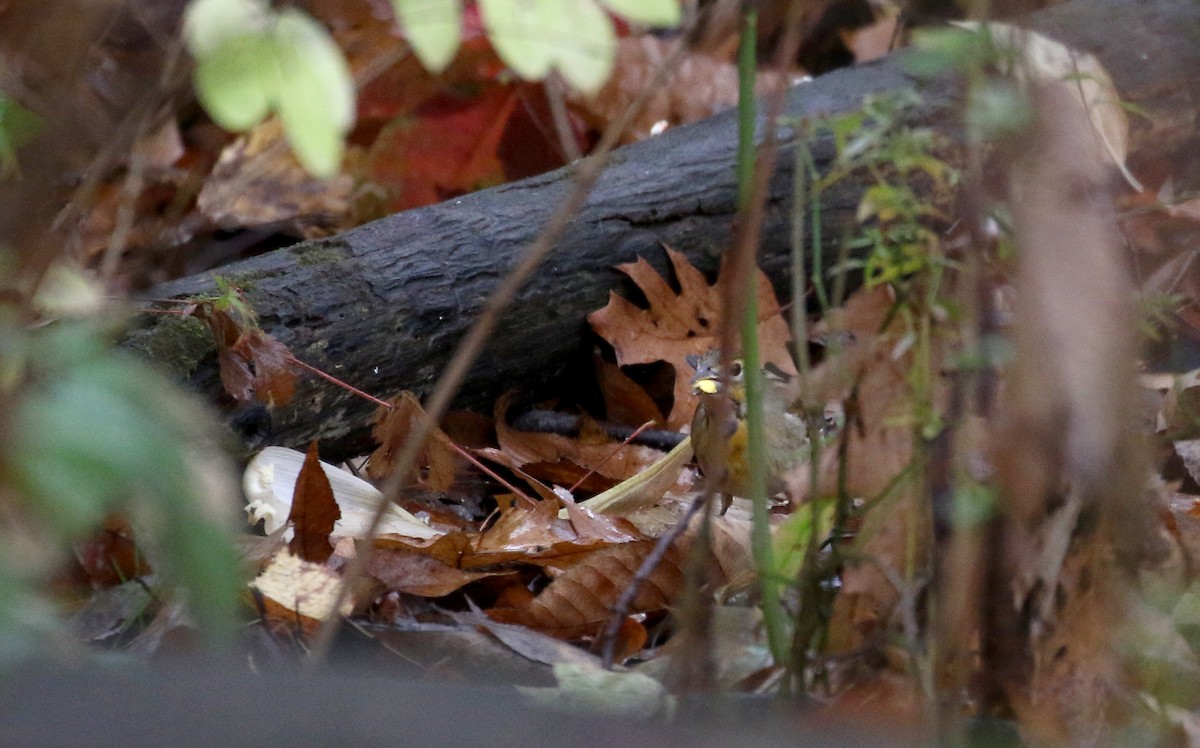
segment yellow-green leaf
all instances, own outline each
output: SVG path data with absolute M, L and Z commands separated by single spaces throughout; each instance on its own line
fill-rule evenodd
M 592 0 L 479 0 L 481 15 L 491 43 L 503 61 L 519 76 L 533 80 L 542 79 L 554 67 L 572 86 L 584 92 L 595 92 L 611 74 L 616 52 L 616 40 L 612 19 Z
M 557 0 L 479 0 L 479 7 L 482 20 L 490 41 L 500 58 L 520 77 L 532 80 L 540 80 L 549 72 L 552 60 L 551 49 L 546 43 L 548 28 L 543 12 L 546 7 L 552 9 Z
M 288 10 L 281 13 L 275 31 L 277 55 L 280 73 L 276 101 L 285 132 L 298 158 L 305 167 L 316 176 L 330 176 L 338 171 L 343 151 L 343 139 L 354 119 L 354 88 L 349 69 L 339 49 L 323 28 L 308 16 L 297 10 Z
M 266 3 L 261 0 L 194 0 L 187 7 L 184 17 L 184 33 L 189 52 L 197 59 L 201 59 L 213 53 L 227 41 L 238 36 L 263 32 L 269 28 L 270 16 Z
M 461 42 L 463 8 L 462 0 L 392 0 L 393 9 L 418 58 L 425 67 L 434 72 L 441 72 L 453 58 Z
M 200 102 L 216 123 L 227 130 L 240 131 L 250 128 L 266 117 L 270 110 L 277 74 L 274 43 L 268 34 L 252 33 L 230 38 L 198 60 L 194 76 L 194 83 Z
M 679 25 L 681 21 L 681 9 L 679 0 L 600 0 L 601 4 L 613 13 L 626 19 L 631 22 L 654 27 L 674 27 Z
M 550 41 L 557 53 L 553 58 L 555 66 L 569 83 L 584 93 L 594 93 L 605 83 L 611 74 L 615 59 L 617 42 L 612 19 L 591 0 L 560 0 L 555 4 L 553 20 L 555 31 Z

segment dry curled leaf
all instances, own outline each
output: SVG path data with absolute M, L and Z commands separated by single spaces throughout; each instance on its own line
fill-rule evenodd
M 377 481 L 393 472 L 395 459 L 418 425 L 418 418 L 426 417 L 423 409 L 416 397 L 410 392 L 403 392 L 392 401 L 393 409 L 381 410 L 373 432 L 374 437 L 380 446 L 372 453 L 368 466 L 368 474 Z M 452 443 L 447 435 L 439 428 L 434 428 L 419 455 L 414 472 L 406 481 L 408 485 L 421 487 L 433 491 L 446 491 L 453 485 L 456 474 L 456 457 Z
M 464 569 L 464 561 L 471 555 L 475 538 L 473 533 L 453 532 L 437 538 L 423 540 L 394 536 L 378 537 L 373 540 L 374 551 L 368 559 L 366 573 L 381 583 L 387 590 L 425 597 L 442 597 L 480 578 L 509 572 L 504 569 L 491 569 L 482 572 Z

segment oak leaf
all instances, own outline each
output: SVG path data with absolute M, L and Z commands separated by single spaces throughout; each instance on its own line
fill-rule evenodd
M 676 369 L 673 407 L 667 419 L 668 427 L 678 429 L 690 421 L 696 403 L 690 386 L 691 372 L 684 363 L 686 356 L 702 354 L 719 346 L 721 303 L 721 280 L 712 286 L 682 253 L 665 246 L 680 291 L 676 293 L 667 281 L 643 258 L 616 267 L 635 282 L 650 304 L 644 309 L 610 291 L 608 305 L 587 317 L 593 329 L 614 347 L 619 365 L 646 364 L 665 361 Z M 773 364 L 786 374 L 795 374 L 795 368 L 787 349 L 790 333 L 769 280 L 760 272 L 758 276 L 759 344 L 761 359 Z

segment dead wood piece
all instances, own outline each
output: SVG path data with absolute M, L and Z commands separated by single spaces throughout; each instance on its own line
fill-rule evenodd
M 305 361 L 376 395 L 387 396 L 405 388 L 426 395 L 484 302 L 570 189 L 570 167 L 436 205 L 400 213 L 324 240 L 303 243 L 220 269 L 220 274 L 242 287 L 264 326 Z M 681 250 L 702 270 L 712 271 L 729 240 L 736 211 L 734 114 L 727 113 L 618 150 L 554 255 L 503 318 L 485 354 L 469 375 L 458 404 L 486 410 L 501 392 L 514 386 L 542 391 L 571 365 L 588 365 L 585 314 L 604 305 L 609 290 L 623 283 L 611 266 L 644 256 L 662 271 L 666 265 L 661 241 Z M 1200 6 L 1190 0 L 1157 0 L 1137 4 L 1114 0 L 1078 0 L 1032 15 L 1030 26 L 1100 57 L 1125 99 L 1150 115 L 1133 119 L 1134 159 L 1149 149 L 1169 157 L 1193 139 L 1200 106 L 1200 49 L 1185 31 L 1200 24 Z M 956 118 L 957 84 L 948 78 L 922 82 L 905 73 L 902 53 L 875 63 L 833 73 L 791 90 L 786 113 L 788 117 L 817 119 L 858 109 L 865 95 L 912 88 L 921 95 L 922 104 L 907 115 L 914 126 L 931 126 L 955 143 L 961 131 Z M 274 413 L 272 442 L 296 447 L 319 437 L 329 457 L 367 450 L 373 405 L 323 381 L 303 381 L 292 404 Z M 215 400 L 220 392 L 215 353 L 198 324 L 159 315 L 128 335 L 124 345 L 147 355 Z M 784 296 L 789 247 L 791 186 L 796 133 L 784 126 L 779 168 L 771 187 L 762 234 L 761 264 Z M 838 182 L 820 196 L 826 267 L 851 231 L 863 185 L 850 178 Z M 146 296 L 161 298 L 215 293 L 212 272 L 154 287 Z M 810 145 L 817 167 L 826 172 L 835 152 L 826 137 Z

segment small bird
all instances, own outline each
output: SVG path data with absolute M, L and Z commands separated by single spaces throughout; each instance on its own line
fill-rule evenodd
M 695 369 L 691 388 L 700 398 L 692 421 L 691 436 L 697 461 L 705 475 L 720 475 L 718 486 L 727 495 L 745 497 L 750 493 L 746 396 L 742 363 L 736 360 L 730 363 L 727 380 L 721 380 L 718 352 L 711 350 L 700 356 L 687 356 L 687 363 Z M 787 474 L 808 460 L 809 450 L 808 430 L 803 416 L 794 411 L 792 399 L 788 397 L 786 381 L 769 371 L 763 371 L 766 382 L 764 397 L 764 426 L 766 445 L 767 493 L 772 496 L 785 490 Z M 728 399 L 727 418 L 723 423 L 718 420 L 720 398 Z

